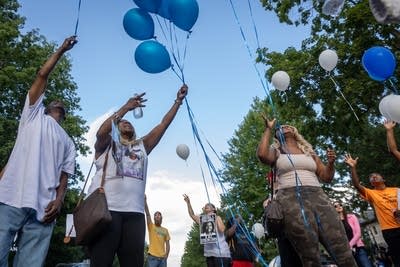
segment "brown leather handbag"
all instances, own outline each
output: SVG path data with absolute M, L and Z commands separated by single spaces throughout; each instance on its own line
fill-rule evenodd
M 104 187 L 107 163 L 108 159 L 109 147 L 105 156 L 105 158 L 101 182 L 100 186 L 85 199 L 83 199 L 83 192 L 87 182 L 87 179 L 81 193 L 78 203 L 73 213 L 73 218 L 76 235 L 76 244 L 81 245 L 90 245 L 96 237 L 104 231 L 111 222 L 112 218 L 108 208 Z

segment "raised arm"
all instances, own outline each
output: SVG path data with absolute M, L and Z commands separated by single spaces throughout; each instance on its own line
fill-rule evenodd
M 177 93 L 177 98 L 170 109 L 163 118 L 161 122 L 148 133 L 143 139 L 143 141 L 147 154 L 150 154 L 153 149 L 159 142 L 167 129 L 173 120 L 183 100 L 186 96 L 188 91 L 188 87 L 184 83 Z
M 395 122 L 387 120 L 385 120 L 384 125 L 384 126 L 386 130 L 387 143 L 388 147 L 390 153 L 394 155 L 396 159 L 400 161 L 400 151 L 398 150 L 394 134 L 394 128 L 396 124 Z
M 132 110 L 137 107 L 146 107 L 143 103 L 148 101 L 142 97 L 146 94 L 142 92 L 142 94 L 132 97 L 116 112 L 104 121 L 97 132 L 96 136 L 95 151 L 95 158 L 97 159 L 106 149 L 110 143 L 111 139 L 111 134 L 112 124 L 111 126 L 112 121 L 118 122 L 124 117 L 126 113 Z
M 183 195 L 184 199 L 185 203 L 186 201 L 188 213 L 189 215 L 193 220 L 195 222 L 198 224 L 200 224 L 200 217 L 194 214 L 190 201 L 189 197 L 185 194 Z
M 346 154 L 345 157 L 345 163 L 350 166 L 351 170 L 351 174 L 352 182 L 354 186 L 360 194 L 365 195 L 365 188 L 361 185 L 359 181 L 359 177 L 357 173 L 356 166 L 358 161 L 358 157 L 354 159 L 352 158 L 350 154 Z
M 49 75 L 52 71 L 56 65 L 59 60 L 65 52 L 69 50 L 77 43 L 76 36 L 72 36 L 65 39 L 62 45 L 49 57 L 45 63 L 41 68 L 37 74 L 36 78 L 29 90 L 29 104 L 31 105 L 35 104 L 38 99 L 45 91 L 47 82 Z
M 268 120 L 264 114 L 262 116 L 265 122 L 265 129 L 258 146 L 257 151 L 257 156 L 260 161 L 265 164 L 269 165 L 273 165 L 275 162 L 277 158 L 276 152 L 274 149 L 270 148 L 270 144 L 271 134 L 274 129 L 275 125 L 276 119 L 270 120 Z
M 326 153 L 328 161 L 326 165 L 325 165 L 317 155 L 314 155 L 313 157 L 317 165 L 317 171 L 316 171 L 318 176 L 321 180 L 322 181 L 326 183 L 330 183 L 334 177 L 335 171 L 334 163 L 336 158 L 336 155 L 334 150 L 328 148 Z
M 145 208 L 146 219 L 147 225 L 148 225 L 152 223 L 151 214 L 150 214 L 147 202 L 147 198 L 145 194 L 144 200 Z

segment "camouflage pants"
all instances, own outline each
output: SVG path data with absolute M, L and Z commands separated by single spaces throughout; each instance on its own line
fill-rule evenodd
M 281 205 L 284 215 L 284 228 L 285 234 L 290 241 L 302 260 L 303 267 L 321 267 L 319 243 L 322 244 L 339 267 L 355 267 L 357 266 L 352 254 L 345 232 L 343 225 L 339 219 L 339 217 L 330 200 L 320 187 L 300 186 L 297 193 L 295 188 L 280 189 L 277 193 L 276 198 Z

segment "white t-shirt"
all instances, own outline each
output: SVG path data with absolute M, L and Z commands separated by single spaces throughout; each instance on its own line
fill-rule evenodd
M 37 213 L 36 217 L 40 222 L 45 214 L 44 210 L 50 202 L 56 198 L 56 189 L 59 185 L 61 172 L 65 172 L 73 175 L 75 166 L 75 147 L 73 141 L 55 119 L 48 115 L 44 114 L 43 95 L 32 105 L 29 105 L 29 95 L 27 95 L 24 107 L 22 112 L 16 141 L 3 176 L 0 180 L 0 202 L 19 208 L 26 207 L 35 209 Z
M 144 195 L 147 177 L 147 156 L 142 140 L 135 145 L 125 146 L 118 143 L 115 144 L 115 152 L 111 148 L 108 154 L 108 160 L 106 168 L 106 172 L 104 188 L 109 210 L 115 211 L 144 213 Z M 103 167 L 107 150 L 95 160 L 96 172 L 87 193 L 88 196 L 100 186 L 103 171 Z

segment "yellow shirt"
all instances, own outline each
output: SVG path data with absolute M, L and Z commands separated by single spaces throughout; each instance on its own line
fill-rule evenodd
M 166 241 L 170 240 L 170 238 L 169 233 L 167 229 L 161 226 L 159 227 L 154 224 L 154 223 L 150 222 L 148 223 L 149 243 L 149 248 L 148 253 L 156 257 L 164 257 L 166 256 L 165 243 Z
M 387 187 L 382 190 L 371 189 L 365 188 L 365 195 L 361 195 L 369 202 L 370 202 L 374 209 L 379 223 L 382 230 L 397 228 L 400 228 L 400 224 L 395 220 L 393 213 L 397 208 L 397 188 L 393 187 Z

